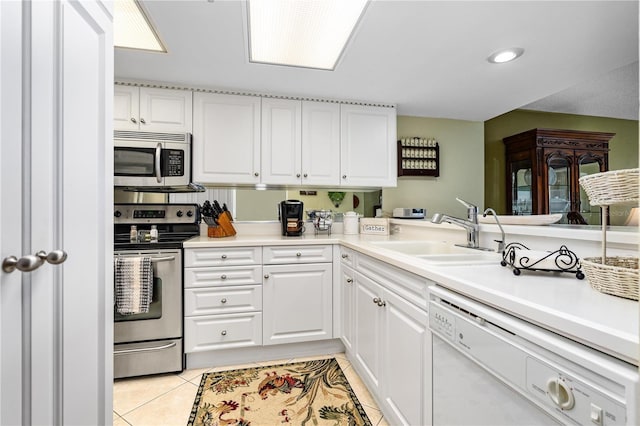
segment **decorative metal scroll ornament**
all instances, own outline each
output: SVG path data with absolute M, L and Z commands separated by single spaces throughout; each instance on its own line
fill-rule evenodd
M 514 242 L 507 245 L 504 250 L 501 265 L 512 267 L 514 275 L 520 275 L 522 270 L 546 271 L 551 272 L 564 272 L 575 273 L 577 279 L 583 279 L 585 276 L 581 269 L 578 257 L 564 245 L 554 252 L 536 252 L 532 251 L 521 243 Z

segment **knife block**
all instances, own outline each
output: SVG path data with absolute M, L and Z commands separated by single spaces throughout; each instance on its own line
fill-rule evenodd
M 232 219 L 230 213 L 225 211 L 218 216 L 218 225 L 209 225 L 207 234 L 209 238 L 220 238 L 225 237 L 232 236 L 236 235 L 236 231 L 232 224 Z

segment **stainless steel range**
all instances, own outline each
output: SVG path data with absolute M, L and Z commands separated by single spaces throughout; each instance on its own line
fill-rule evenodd
M 115 259 L 126 259 L 151 263 L 152 275 L 147 285 L 152 288 L 152 296 L 142 312 L 121 314 L 116 302 L 118 294 L 116 288 L 114 300 L 114 377 L 119 378 L 178 371 L 183 370 L 183 274 L 182 267 L 183 257 L 182 242 L 199 234 L 199 212 L 197 204 L 115 204 L 114 209 L 114 272 L 120 272 L 117 276 L 117 287 L 121 289 L 129 284 L 118 269 L 126 263 Z M 151 242 L 151 229 L 154 225 L 158 232 L 157 242 Z M 131 240 L 131 225 L 136 227 L 136 241 Z

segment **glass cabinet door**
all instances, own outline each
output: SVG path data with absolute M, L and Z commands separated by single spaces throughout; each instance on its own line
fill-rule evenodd
M 532 163 L 530 159 L 524 159 L 526 160 L 515 161 L 511 163 L 512 213 L 514 215 L 532 215 L 532 185 L 535 185 L 535 180 L 532 175 Z
M 590 206 L 589 199 L 583 188 L 578 183 L 579 191 L 579 199 L 576 200 L 576 209 L 588 224 L 593 225 L 601 224 L 601 209 L 597 206 Z M 597 158 L 590 156 L 581 156 L 578 162 L 578 178 L 588 175 L 601 172 L 601 165 Z
M 547 162 L 548 175 L 547 177 L 549 214 L 563 213 L 560 223 L 567 223 L 567 214 L 571 209 L 571 176 L 570 171 L 571 163 L 567 157 L 559 155 L 553 155 L 548 157 Z

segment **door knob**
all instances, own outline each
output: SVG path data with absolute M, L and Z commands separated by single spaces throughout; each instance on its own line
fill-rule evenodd
M 67 257 L 67 253 L 62 250 L 54 250 L 48 253 L 40 251 L 35 254 L 44 262 L 45 261 L 51 264 L 57 265 L 62 263 L 66 261 Z
M 38 268 L 46 262 L 53 264 L 59 264 L 64 262 L 67 258 L 67 253 L 62 250 L 55 250 L 47 254 L 45 251 L 40 251 L 33 255 L 28 255 L 24 256 L 19 259 L 14 256 L 10 256 L 3 259 L 2 266 L 2 270 L 7 273 L 10 273 L 17 269 L 23 272 L 29 272 Z

